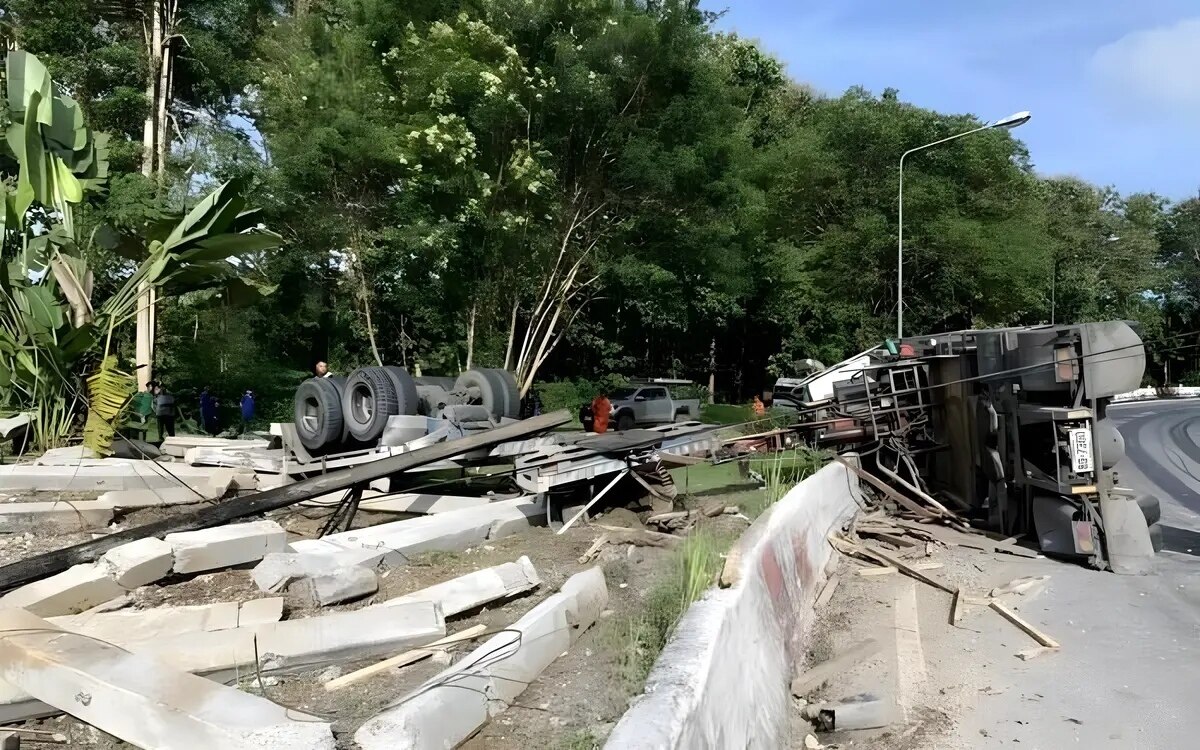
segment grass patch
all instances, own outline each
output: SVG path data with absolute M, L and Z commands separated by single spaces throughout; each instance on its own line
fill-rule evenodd
M 799 447 L 791 450 L 780 452 L 751 461 L 751 468 L 762 476 L 765 483 L 763 491 L 750 498 L 748 502 L 742 505 L 742 512 L 752 519 L 756 518 L 784 497 L 790 489 L 821 468 L 830 458 L 829 452 L 816 450 L 804 447 Z
M 610 621 L 601 637 L 608 652 L 614 655 L 618 676 L 631 694 L 640 689 L 678 621 L 690 604 L 700 597 L 714 583 L 723 563 L 723 555 L 735 538 L 729 534 L 718 534 L 703 529 L 694 533 L 672 554 L 670 572 L 649 593 L 638 612 Z
M 718 424 L 723 425 L 743 423 L 754 419 L 754 412 L 751 404 L 704 404 L 701 408 L 700 421 L 710 424 Z
M 564 738 L 556 745 L 557 750 L 599 750 L 602 745 L 601 740 L 590 730 L 579 730 Z
M 430 567 L 448 564 L 456 561 L 460 559 L 460 553 L 452 551 L 435 550 L 414 558 L 408 564 L 421 567 Z

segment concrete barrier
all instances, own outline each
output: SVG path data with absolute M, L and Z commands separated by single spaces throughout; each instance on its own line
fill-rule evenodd
M 798 485 L 750 527 L 730 553 L 723 578 L 731 587 L 712 590 L 688 609 L 659 658 L 646 683 L 645 694 L 638 698 L 613 730 L 605 746 L 606 750 L 665 750 L 701 748 L 761 748 L 765 750 L 786 747 L 791 705 L 788 686 L 803 656 L 815 614 L 813 607 L 833 552 L 825 537 L 852 517 L 862 499 L 857 478 L 842 464 L 831 463 Z
M 1126 393 L 1115 395 L 1112 400 L 1116 403 L 1165 398 L 1193 398 L 1200 397 L 1200 387 L 1173 386 L 1165 388 L 1142 388 Z

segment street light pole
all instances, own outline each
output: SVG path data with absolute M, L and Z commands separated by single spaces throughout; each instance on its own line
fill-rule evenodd
M 903 170 L 905 158 L 909 155 L 953 140 L 986 130 L 999 128 L 1008 129 L 1017 127 L 1028 121 L 1032 115 L 1027 111 L 1023 111 L 994 122 L 911 149 L 902 154 L 899 164 L 898 219 L 897 276 L 897 339 L 903 338 Z

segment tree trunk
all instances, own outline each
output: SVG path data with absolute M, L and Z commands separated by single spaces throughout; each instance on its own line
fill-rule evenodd
M 715 403 L 714 398 L 715 389 L 716 343 L 715 335 L 710 341 L 709 362 L 708 397 L 708 402 L 710 405 Z
M 477 310 L 477 303 L 473 303 L 471 307 L 468 320 L 467 333 L 466 370 L 472 370 Z
M 155 123 L 156 130 L 155 143 L 156 160 L 155 167 L 155 174 L 160 191 L 165 187 L 166 160 L 169 140 L 167 122 L 167 109 L 172 77 L 172 59 L 171 42 L 168 40 L 163 43 L 161 51 L 161 59 L 159 71 Z M 174 13 L 172 12 L 170 26 L 174 26 Z
M 158 101 L 158 85 L 162 68 L 163 28 L 163 15 L 162 0 L 154 0 L 151 4 L 151 30 L 147 41 L 148 63 L 146 74 L 147 117 L 144 122 L 143 139 L 142 172 L 148 178 L 153 176 L 158 131 L 156 120 Z M 153 369 L 155 334 L 154 294 L 150 284 L 140 283 L 136 321 L 135 370 L 139 390 L 147 391 L 149 381 L 153 379 Z
M 351 272 L 358 287 L 357 295 L 362 305 L 369 343 L 377 365 L 382 366 L 383 362 L 377 345 L 371 312 L 371 297 L 365 273 L 362 268 L 357 248 L 348 248 L 351 265 Z M 355 239 L 356 245 L 359 239 L 356 235 Z
M 512 358 L 519 304 L 518 300 L 514 298 L 510 320 L 504 363 L 503 368 L 507 370 L 512 366 Z

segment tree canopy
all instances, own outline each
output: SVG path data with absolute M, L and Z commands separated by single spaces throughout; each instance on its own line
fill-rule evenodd
M 275 388 L 284 399 L 298 374 L 323 358 L 342 371 L 378 360 L 431 374 L 453 374 L 470 365 L 511 367 L 523 386 L 554 379 L 668 374 L 712 383 L 723 398 L 745 398 L 809 358 L 833 362 L 895 334 L 899 157 L 906 149 L 983 125 L 974 115 L 936 112 L 905 102 L 897 90 L 821 95 L 750 40 L 714 30 L 714 18 L 690 0 L 412 0 L 298 0 L 290 5 L 249 0 L 13 0 L 0 23 L 5 41 L 41 57 L 96 130 L 112 133 L 109 190 L 88 197 L 80 221 L 135 226 L 191 207 L 211 184 L 237 177 L 284 244 L 251 260 L 275 292 L 247 306 L 188 295 L 167 301 L 159 315 L 158 369 L 182 387 Z M 913 155 L 904 164 L 905 332 L 1117 318 L 1138 320 L 1151 346 L 1153 380 L 1197 378 L 1196 354 L 1171 337 L 1195 330 L 1200 314 L 1200 197 L 1179 202 L 1039 173 L 1016 133 L 995 128 Z M 119 256 L 96 253 L 98 286 L 129 271 Z M 146 18 L 163 20 L 161 48 L 147 43 Z M 145 150 L 169 138 L 162 161 L 145 170 Z M 158 137 L 145 137 L 159 107 Z

